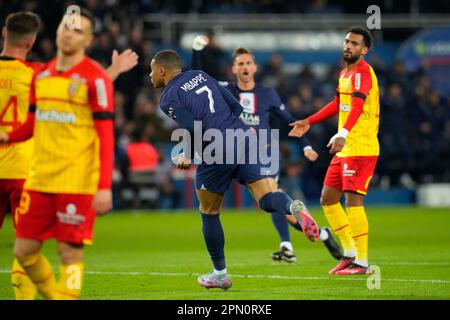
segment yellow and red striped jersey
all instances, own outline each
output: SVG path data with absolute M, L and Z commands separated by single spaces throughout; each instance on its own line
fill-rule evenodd
M 378 132 L 380 107 L 379 102 L 379 91 L 377 78 L 372 68 L 363 58 L 354 69 L 348 72 L 346 68 L 341 71 L 337 90 L 339 95 L 339 131 L 344 125 L 352 108 L 352 96 L 359 95 L 366 97 L 364 104 L 363 112 L 348 135 L 344 146 L 341 152 L 337 153 L 339 157 L 362 156 L 374 156 L 379 155 L 379 144 L 377 136 Z
M 34 130 L 33 134 L 35 145 L 30 173 L 24 187 L 31 190 L 49 193 L 86 194 L 95 194 L 98 188 L 100 163 L 99 158 L 99 139 L 94 124 L 94 114 L 110 114 L 114 113 L 113 98 L 113 84 L 101 66 L 86 56 L 82 61 L 68 70 L 61 72 L 56 71 L 56 59 L 49 62 L 47 69 L 37 75 L 35 85 L 36 108 Z
M 9 132 L 21 126 L 26 120 L 30 102 L 30 92 L 34 92 L 32 88 L 34 79 L 35 72 L 43 68 L 43 64 L 29 62 L 16 58 L 4 56 L 0 56 L 0 133 Z M 28 175 L 32 153 L 33 145 L 32 139 L 23 142 L 0 144 L 0 179 L 25 179 Z

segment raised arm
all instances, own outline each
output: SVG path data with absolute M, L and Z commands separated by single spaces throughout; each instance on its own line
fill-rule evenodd
M 127 49 L 120 54 L 119 54 L 117 50 L 114 50 L 112 56 L 112 63 L 105 71 L 109 78 L 114 82 L 120 74 L 128 71 L 135 67 L 138 63 L 138 59 L 139 57 L 136 52 L 130 49 Z
M 208 45 L 209 41 L 208 37 L 201 35 L 199 35 L 194 38 L 192 46 L 191 69 L 194 70 L 202 70 L 201 51 Z

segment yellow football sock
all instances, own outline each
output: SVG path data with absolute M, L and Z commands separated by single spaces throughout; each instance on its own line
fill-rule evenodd
M 344 250 L 344 256 L 349 257 L 355 257 L 355 244 L 352 237 L 352 233 L 350 228 L 350 224 L 346 213 L 339 202 L 337 204 L 322 206 L 325 215 L 330 225 L 340 240 Z
M 355 245 L 356 249 L 356 256 L 355 263 L 364 266 L 368 267 L 368 222 L 364 207 L 362 206 L 356 206 L 354 207 L 347 207 L 348 219 L 349 219 Z
M 62 264 L 60 267 L 60 278 L 58 288 L 58 298 L 62 300 L 75 300 L 79 299 L 83 282 L 84 268 L 84 262 L 78 262 L 71 264 Z
M 13 289 L 15 296 L 16 300 L 34 300 L 37 292 L 36 286 L 34 284 L 28 276 L 25 271 L 16 259 L 14 259 L 12 267 L 12 271 L 11 278 Z
M 45 256 L 39 253 L 35 253 L 24 258 L 18 259 L 21 265 L 26 272 L 29 277 L 36 286 L 38 291 L 41 293 L 44 298 L 52 300 L 56 298 L 56 283 L 52 268 Z

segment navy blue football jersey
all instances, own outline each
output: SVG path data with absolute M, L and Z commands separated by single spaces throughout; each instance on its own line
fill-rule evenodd
M 217 129 L 223 132 L 229 128 L 242 128 L 245 130 L 249 128 L 238 118 L 243 109 L 238 101 L 225 89 L 220 86 L 216 80 L 204 72 L 197 70 L 189 70 L 181 73 L 174 77 L 166 86 L 161 97 L 160 104 L 160 108 L 170 117 L 178 123 L 182 127 L 191 131 L 193 130 L 194 121 L 202 121 L 202 130 Z
M 266 129 L 270 129 L 269 118 L 271 112 L 275 112 L 288 122 L 294 122 L 295 120 L 290 114 L 285 112 L 285 107 L 276 91 L 272 88 L 256 83 L 255 87 L 251 90 L 245 91 L 240 89 L 235 82 L 227 83 L 229 82 L 219 82 L 232 93 L 240 103 L 243 108 L 243 112 L 240 116 L 244 123 L 257 129 L 261 128 Z
M 271 127 L 269 121 L 271 113 L 275 113 L 279 116 L 288 124 L 297 121 L 286 108 L 278 94 L 273 88 L 256 83 L 254 88 L 251 90 L 241 90 L 235 82 L 219 82 L 219 84 L 225 87 L 240 103 L 243 108 L 243 112 L 241 113 L 240 117 L 244 123 L 255 128 L 258 132 L 258 129 L 267 129 L 269 133 Z M 311 145 L 306 137 L 302 137 L 300 140 L 300 144 L 304 147 Z
M 285 121 L 287 125 L 297 120 L 292 115 L 286 108 L 278 94 L 273 88 L 256 83 L 254 88 L 246 91 L 239 88 L 236 82 L 218 82 L 224 87 L 239 101 L 243 108 L 243 111 L 240 116 L 244 123 L 254 128 L 259 132 L 258 129 L 266 129 L 269 133 L 271 129 L 269 121 L 270 116 L 272 112 L 278 115 Z M 192 50 L 192 67 L 194 68 L 201 69 L 201 51 Z M 300 144 L 303 148 L 311 144 L 305 135 L 299 139 Z

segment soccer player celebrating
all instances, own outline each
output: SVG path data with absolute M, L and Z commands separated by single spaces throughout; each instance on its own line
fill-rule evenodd
M 198 281 L 200 285 L 206 288 L 217 288 L 228 289 L 232 284 L 226 270 L 224 247 L 224 235 L 219 216 L 224 195 L 233 179 L 245 184 L 262 209 L 267 212 L 283 212 L 283 214 L 292 214 L 299 222 L 305 234 L 311 241 L 315 241 L 320 234 L 316 223 L 301 201 L 292 199 L 278 188 L 276 181 L 265 173 L 258 156 L 255 162 L 248 158 L 257 153 L 258 140 L 256 133 L 239 119 L 242 109 L 241 105 L 228 90 L 219 85 L 217 81 L 202 71 L 194 70 L 182 72 L 182 61 L 175 51 L 165 50 L 157 53 L 151 61 L 151 82 L 155 88 L 165 87 L 160 102 L 160 108 L 183 128 L 192 133 L 195 128 L 195 121 L 201 121 L 201 130 L 213 129 L 215 133 L 220 132 L 220 136 L 226 143 L 218 147 L 215 154 L 220 156 L 213 161 L 203 158 L 196 171 L 196 190 L 200 205 L 204 239 L 215 270 L 199 277 Z M 245 134 L 252 143 L 237 143 L 233 140 L 230 145 L 226 137 L 230 131 L 235 133 L 240 131 Z M 192 163 L 193 151 L 186 154 L 177 156 L 177 168 L 188 169 Z M 243 156 L 236 159 L 233 156 L 231 164 L 228 157 L 229 154 Z M 210 146 L 205 140 L 202 144 L 203 151 Z
M 240 102 L 243 107 L 243 112 L 239 115 L 243 122 L 259 131 L 259 129 L 266 129 L 269 136 L 271 127 L 269 123 L 270 114 L 274 113 L 281 117 L 288 124 L 296 120 L 283 104 L 278 94 L 274 89 L 255 82 L 254 78 L 257 68 L 255 58 L 250 50 L 243 48 L 237 48 L 233 55 L 233 60 L 232 71 L 236 78 L 236 82 L 218 82 L 225 88 Z M 271 218 L 280 238 L 280 250 L 272 254 L 272 259 L 278 261 L 295 262 L 296 258 L 290 236 L 288 222 L 297 230 L 302 231 L 299 223 L 290 215 L 286 216 L 281 212 L 271 212 Z M 342 258 L 341 249 L 328 228 L 320 228 L 319 240 L 322 241 L 332 256 L 338 259 Z M 192 69 L 196 69 L 201 70 L 201 53 L 210 40 L 206 36 L 196 36 L 193 42 L 193 46 Z M 308 139 L 304 136 L 299 141 L 305 156 L 309 161 L 314 161 L 318 158 L 318 154 L 312 149 Z M 270 175 L 278 182 L 279 171 L 277 170 Z M 269 149 L 272 150 L 272 146 L 268 145 Z
M 328 221 L 338 236 L 344 249 L 344 256 L 339 264 L 329 272 L 330 274 L 345 275 L 368 273 L 368 223 L 364 207 L 364 199 L 375 168 L 379 153 L 379 144 L 377 136 L 379 123 L 379 93 L 377 79 L 373 69 L 364 59 L 372 44 L 371 34 L 367 30 L 357 27 L 352 27 L 346 35 L 343 48 L 343 56 L 346 66 L 340 73 L 336 95 L 332 101 L 319 111 L 306 119 L 291 123 L 293 127 L 289 135 L 299 137 L 306 133 L 312 125 L 339 114 L 339 131 L 329 140 L 330 153 L 335 154 L 330 164 L 325 177 L 321 200 L 322 207 Z M 346 208 L 346 213 L 339 203 L 343 192 L 345 196 Z
M 70 25 L 71 15 L 65 15 L 57 29 L 57 57 L 49 63 L 46 70 L 38 74 L 30 94 L 31 103 L 27 119 L 24 125 L 0 139 L 15 143 L 26 140 L 34 135 L 34 150 L 31 163 L 31 169 L 24 186 L 19 207 L 16 211 L 16 240 L 14 250 L 17 260 L 42 295 L 48 299 L 78 299 L 81 289 L 84 269 L 83 260 L 83 244 L 92 243 L 92 232 L 95 214 L 103 215 L 111 209 L 112 203 L 110 187 L 113 161 L 113 89 L 112 82 L 100 65 L 85 56 L 85 51 L 93 39 L 94 19 L 89 12 L 82 10 L 78 25 Z M 43 241 L 53 237 L 58 240 L 58 250 L 61 258 L 60 281 L 57 286 L 50 264 L 41 252 Z

